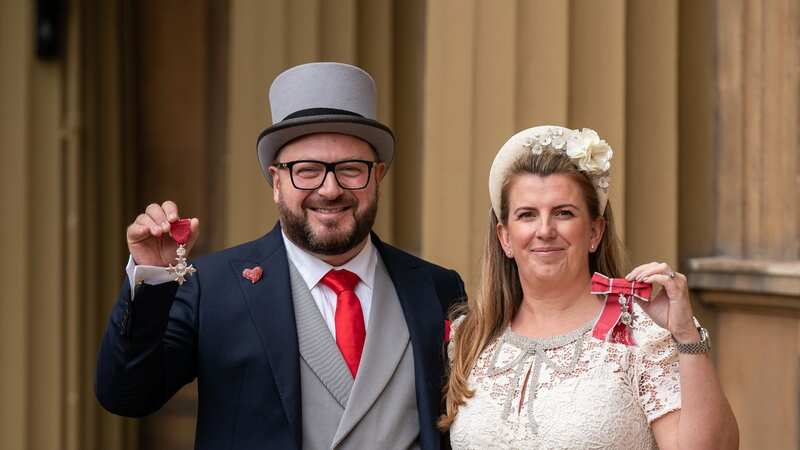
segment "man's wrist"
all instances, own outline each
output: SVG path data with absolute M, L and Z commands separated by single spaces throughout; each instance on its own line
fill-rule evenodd
M 133 299 L 136 286 L 142 284 L 157 285 L 165 283 L 170 281 L 174 281 L 174 277 L 168 273 L 165 267 L 142 265 L 137 265 L 130 254 L 126 270 L 129 280 L 132 300 Z

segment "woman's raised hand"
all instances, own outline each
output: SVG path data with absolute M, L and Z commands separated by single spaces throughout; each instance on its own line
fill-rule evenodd
M 648 302 L 644 301 L 637 301 L 642 308 L 655 323 L 671 332 L 677 341 L 686 343 L 699 341 L 700 337 L 694 322 L 692 308 L 689 296 L 688 284 L 686 276 L 672 270 L 667 263 L 652 262 L 635 267 L 625 278 L 630 281 L 634 280 L 649 283 L 657 284 L 663 287 L 657 295 Z
M 148 206 L 144 213 L 138 215 L 136 219 L 127 229 L 126 238 L 129 251 L 136 265 L 167 266 L 175 261 L 177 244 L 169 235 L 171 224 L 179 219 L 178 207 L 174 202 L 167 200 L 161 204 L 153 203 Z M 186 245 L 187 255 L 195 243 L 199 234 L 199 222 L 198 218 L 192 218 L 190 222 L 191 235 Z

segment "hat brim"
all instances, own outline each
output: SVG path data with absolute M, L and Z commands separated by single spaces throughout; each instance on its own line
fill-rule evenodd
M 257 140 L 257 155 L 261 170 L 271 186 L 273 181 L 268 169 L 276 157 L 280 149 L 293 140 L 303 136 L 318 133 L 336 133 L 350 135 L 361 139 L 369 143 L 376 152 L 379 160 L 385 164 L 388 169 L 393 160 L 394 150 L 394 136 L 389 128 L 377 121 L 361 117 L 353 117 L 338 115 L 325 115 L 296 118 L 282 121 L 262 131 Z

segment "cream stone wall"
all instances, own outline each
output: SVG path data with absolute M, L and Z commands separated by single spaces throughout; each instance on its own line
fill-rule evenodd
M 798 42 L 800 4 L 790 0 L 728 0 L 715 2 L 708 7 L 689 5 L 695 17 L 707 17 L 714 27 L 687 29 L 698 39 L 709 39 L 701 46 L 687 43 L 686 54 L 709 54 L 715 63 L 710 80 L 699 77 L 698 82 L 707 88 L 705 95 L 689 86 L 687 94 L 687 137 L 709 144 L 688 156 L 697 166 L 686 166 L 694 185 L 685 205 L 687 214 L 698 213 L 692 228 L 686 230 L 687 240 L 696 240 L 695 233 L 706 237 L 705 252 L 687 248 L 690 283 L 699 299 L 715 313 L 717 360 L 721 380 L 740 423 L 742 449 L 800 447 L 800 253 L 800 153 L 797 128 L 800 81 Z M 693 105 L 706 114 L 705 118 L 690 110 Z M 702 207 L 693 195 L 708 199 Z
M 93 396 L 94 362 L 98 341 L 120 279 L 120 261 L 124 261 L 122 231 L 125 227 L 124 209 L 126 181 L 119 124 L 123 108 L 116 69 L 120 66 L 117 36 L 120 6 L 112 2 L 71 1 L 67 10 L 60 57 L 52 62 L 36 59 L 33 40 L 34 6 L 32 2 L 14 1 L 0 3 L 0 145 L 3 157 L 0 166 L 0 203 L 4 212 L 0 227 L 0 246 L 6 255 L 0 263 L 0 282 L 7 288 L 0 300 L 0 449 L 109 449 L 132 448 L 136 441 L 127 422 L 100 411 Z
M 740 423 L 743 449 L 798 448 L 800 353 L 800 155 L 797 144 L 798 60 L 798 6 L 795 0 L 268 0 L 206 0 L 189 15 L 175 16 L 185 4 L 87 0 L 68 1 L 63 52 L 57 61 L 40 62 L 33 51 L 33 1 L 0 1 L 0 205 L 5 214 L 0 224 L 0 281 L 5 289 L 0 305 L 0 449 L 136 449 L 159 438 L 159 448 L 190 448 L 193 430 L 191 387 L 181 394 L 181 406 L 139 424 L 103 413 L 93 397 L 94 354 L 122 276 L 125 226 L 149 197 L 174 194 L 205 215 L 202 251 L 211 251 L 261 236 L 277 220 L 270 189 L 256 167 L 255 138 L 270 121 L 266 95 L 272 77 L 292 65 L 323 59 L 359 64 L 375 76 L 379 92 L 379 119 L 392 126 L 398 138 L 395 164 L 382 185 L 377 231 L 386 241 L 461 272 L 471 294 L 476 291 L 489 205 L 485 178 L 498 147 L 517 130 L 545 123 L 596 129 L 613 147 L 611 202 L 633 264 L 664 260 L 690 274 L 699 316 L 712 330 L 719 373 Z M 193 114 L 168 113 L 142 86 L 168 100 L 170 92 L 157 89 L 182 81 L 179 69 L 163 69 L 170 63 L 194 73 L 183 87 L 206 96 L 188 99 Z M 176 32 L 194 32 L 203 50 L 155 65 Z M 157 181 L 174 175 L 168 159 L 159 158 L 160 152 L 180 152 L 182 143 L 193 152 L 186 169 L 196 184 Z M 181 140 L 201 127 L 207 131 Z

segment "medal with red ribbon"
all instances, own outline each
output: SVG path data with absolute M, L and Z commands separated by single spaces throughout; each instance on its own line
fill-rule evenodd
M 632 322 L 632 304 L 637 298 L 644 301 L 649 301 L 652 290 L 652 284 L 636 281 L 629 281 L 623 278 L 611 278 L 596 272 L 592 278 L 591 294 L 606 295 L 605 306 L 593 330 L 593 336 L 601 340 L 624 344 L 630 346 L 635 345 L 630 329 Z
M 175 280 L 180 286 L 184 283 L 187 276 L 191 276 L 197 270 L 191 264 L 187 265 L 186 252 L 187 254 L 186 246 L 191 235 L 190 219 L 180 219 L 170 224 L 170 236 L 178 243 L 178 247 L 176 251 L 177 256 L 175 265 L 170 264 L 167 269 L 168 273 L 175 276 Z

